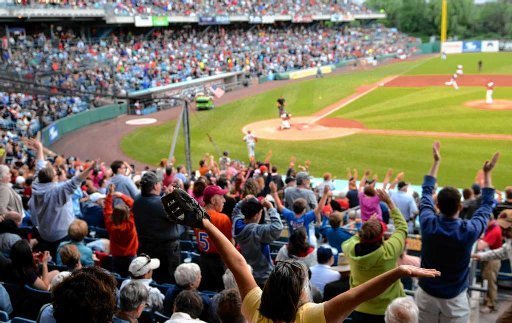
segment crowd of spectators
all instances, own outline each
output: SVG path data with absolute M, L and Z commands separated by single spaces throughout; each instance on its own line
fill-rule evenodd
M 476 260 L 506 259 L 511 244 L 502 245 L 502 238 L 512 238 L 511 189 L 504 200 L 495 199 L 490 175 L 498 160 L 499 153 L 484 164 L 473 187 L 480 195 L 468 197 L 477 202 L 477 208 L 459 217 L 463 198 L 456 188 L 446 187 L 436 192 L 434 188 L 441 157 L 439 143 L 433 145 L 433 166 L 425 178 L 421 200 L 413 200 L 403 173 L 388 171 L 381 184 L 366 170 L 360 179 L 356 171 L 349 171 L 349 188 L 336 188 L 329 173 L 314 187 L 309 172 L 314 167 L 308 162 L 297 166 L 293 158 L 286 172 L 281 175 L 270 159 L 257 163 L 254 159 L 246 166 L 230 159 L 227 151 L 217 161 L 210 154 L 204 157 L 198 170 L 188 171 L 174 161 L 162 160 L 158 169 L 137 172 L 124 161 L 115 161 L 109 166 L 99 161 L 45 155 L 45 149 L 38 140 L 22 138 L 25 158 L 0 166 L 0 245 L 4 256 L 0 256 L 0 280 L 10 286 L 24 286 L 53 293 L 52 303 L 40 310 L 42 322 L 63 322 L 73 314 L 71 307 L 114 318 L 115 322 L 131 322 L 142 315 L 163 315 L 175 322 L 185 319 L 198 319 L 210 322 L 251 321 L 263 317 L 279 320 L 301 319 L 338 320 L 348 317 L 357 322 L 398 322 L 405 317 L 410 322 L 430 322 L 440 320 L 467 322 L 470 310 L 467 295 L 471 246 L 478 241 L 478 250 L 493 250 L 473 255 Z M 177 187 L 186 190 L 204 207 L 211 218 L 196 228 L 187 228 L 169 221 L 159 198 Z M 405 237 L 419 230 L 423 239 L 420 258 L 407 254 Z M 75 293 L 90 293 L 97 283 L 105 293 L 101 306 L 97 301 L 76 300 Z M 496 290 L 490 287 L 483 309 L 493 312 L 496 308 Z M 495 284 L 498 261 L 485 266 L 484 278 Z M 410 276 L 417 277 L 407 288 L 416 290 L 416 300 L 405 298 L 404 287 Z M 12 293 L 14 309 L 0 301 L 1 310 L 20 312 L 19 303 Z M 105 232 L 101 238 L 92 236 L 92 230 Z M 418 221 L 420 228 L 408 225 Z M 506 312 L 500 322 L 508 320 Z M 281 302 L 289 294 L 287 303 Z M 118 301 L 110 299 L 117 294 Z
M 380 26 L 360 28 L 295 25 L 286 26 L 263 26 L 253 29 L 231 26 L 207 29 L 195 28 L 180 29 L 180 33 L 172 29 L 155 30 L 150 35 L 118 32 L 94 42 L 85 41 L 70 30 L 55 31 L 53 38 L 41 33 L 28 37 L 10 37 L 8 51 L 4 49 L 2 57 L 6 67 L 28 77 L 35 77 L 37 82 L 50 87 L 94 93 L 115 93 L 122 96 L 128 92 L 175 83 L 231 71 L 245 71 L 257 76 L 337 63 L 347 60 L 388 54 L 398 56 L 414 52 L 408 46 L 415 43 L 415 39 L 391 29 Z M 73 109 L 82 103 L 71 97 L 66 103 Z
M 224 15 L 312 15 L 324 14 L 329 15 L 336 14 L 340 15 L 373 13 L 363 5 L 359 5 L 351 1 L 333 0 L 272 0 L 268 1 L 252 0 L 185 0 L 179 1 L 159 0 L 155 1 L 141 0 L 124 1 L 116 0 L 87 0 L 83 1 L 51 0 L 15 0 L 11 5 L 40 8 L 93 8 L 97 9 L 110 8 L 115 15 L 168 15 L 191 16 Z

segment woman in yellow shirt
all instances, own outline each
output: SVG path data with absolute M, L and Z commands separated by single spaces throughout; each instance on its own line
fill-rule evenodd
M 439 272 L 433 269 L 426 269 L 409 266 L 400 266 L 376 277 L 330 300 L 320 304 L 311 303 L 310 298 L 307 271 L 304 265 L 296 261 L 287 261 L 277 262 L 262 291 L 257 285 L 244 258 L 227 238 L 207 219 L 203 219 L 203 228 L 208 234 L 211 240 L 215 245 L 225 264 L 232 272 L 238 285 L 242 302 L 242 313 L 248 322 L 267 322 L 271 323 L 284 322 L 313 322 L 317 323 L 342 321 L 360 304 L 379 295 L 383 292 L 397 280 L 404 276 L 419 277 L 431 277 L 440 276 Z

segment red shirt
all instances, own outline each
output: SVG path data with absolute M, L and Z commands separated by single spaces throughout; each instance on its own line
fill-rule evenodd
M 208 215 L 209 213 L 211 223 L 216 227 L 231 241 L 232 239 L 232 228 L 231 221 L 228 216 L 222 213 L 218 212 L 214 210 L 208 210 Z M 211 240 L 207 233 L 203 230 L 195 229 L 195 233 L 198 244 L 199 250 L 201 253 L 214 254 L 218 254 L 216 247 Z
M 502 245 L 503 240 L 502 237 L 502 231 L 500 227 L 497 223 L 496 221 L 491 221 L 484 235 L 483 240 L 488 244 L 490 249 L 492 250 L 500 248 Z
M 113 207 L 113 199 L 111 194 L 106 196 L 104 208 L 104 214 L 105 226 L 109 234 L 110 244 L 110 249 L 112 256 L 136 256 L 139 243 L 135 225 L 133 213 L 132 214 L 133 199 L 124 195 L 121 198 L 126 205 L 130 208 L 130 215 L 128 220 L 117 225 L 113 223 L 112 219 Z

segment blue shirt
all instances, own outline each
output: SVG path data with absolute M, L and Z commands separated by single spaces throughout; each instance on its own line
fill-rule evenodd
M 320 231 L 321 234 L 326 237 L 330 246 L 337 249 L 339 253 L 343 253 L 342 249 L 341 244 L 345 241 L 352 237 L 353 235 L 344 229 L 340 227 L 334 229 L 330 226 L 325 226 L 327 227 L 323 227 Z
M 459 218 L 451 218 L 435 213 L 433 195 L 436 178 L 427 175 L 424 179 L 420 210 L 420 223 L 422 235 L 421 267 L 437 269 L 441 272 L 441 276 L 434 278 L 420 278 L 419 283 L 420 287 L 431 296 L 444 299 L 454 298 L 468 288 L 469 263 L 473 245 L 483 232 L 492 211 L 494 188 L 482 188 L 481 205 L 474 214 L 472 220 L 463 220 Z
M 94 264 L 93 255 L 92 249 L 86 246 L 83 241 L 79 242 L 70 241 L 67 241 L 60 243 L 57 249 L 56 261 L 58 266 L 63 266 L 62 260 L 60 256 L 59 250 L 65 245 L 70 244 L 72 244 L 76 246 L 80 254 L 80 261 L 83 267 L 95 265 Z
M 315 214 L 313 210 L 305 213 L 305 214 L 299 217 L 296 217 L 295 213 L 287 208 L 283 208 L 282 211 L 282 215 L 286 220 L 290 229 L 292 232 L 296 230 L 297 229 L 304 227 L 307 233 L 309 239 L 309 232 L 308 227 L 310 223 L 315 221 Z

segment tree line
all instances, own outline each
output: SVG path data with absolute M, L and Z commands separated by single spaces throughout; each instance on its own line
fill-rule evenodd
M 448 0 L 448 39 L 491 38 L 512 38 L 512 0 L 498 0 L 481 4 L 475 4 L 473 0 Z M 403 32 L 426 38 L 430 36 L 439 36 L 441 23 L 441 10 L 442 0 L 367 0 L 364 5 L 378 12 L 385 12 L 387 16 L 383 23 L 389 27 L 395 27 Z

